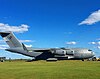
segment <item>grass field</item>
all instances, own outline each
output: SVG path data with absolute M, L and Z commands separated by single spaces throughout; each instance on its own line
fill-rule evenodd
M 68 61 L 60 61 L 54 62 L 38 61 L 30 62 L 20 61 L 6 62 L 0 63 L 0 79 L 100 79 L 100 62 L 94 61 L 83 61 L 85 62 L 79 61 L 74 61 L 68 60 L 70 61 L 66 60 Z

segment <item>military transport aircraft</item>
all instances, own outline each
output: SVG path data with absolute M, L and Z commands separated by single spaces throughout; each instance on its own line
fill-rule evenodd
M 19 42 L 17 38 L 16 38 L 12 32 L 0 32 L 0 34 L 9 46 L 10 48 L 4 50 L 9 51 L 15 53 L 22 54 L 27 56 L 32 57 L 36 60 L 47 60 L 51 58 L 56 58 L 57 60 L 61 59 L 65 60 L 63 59 L 79 59 L 84 61 L 84 59 L 86 59 L 90 58 L 94 56 L 94 52 L 92 50 L 85 48 L 36 48 L 26 47 L 23 43 Z

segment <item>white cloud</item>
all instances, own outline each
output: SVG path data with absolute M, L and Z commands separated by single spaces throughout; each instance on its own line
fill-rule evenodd
M 11 26 L 8 24 L 0 23 L 0 31 L 10 31 L 20 33 L 24 33 L 22 32 L 28 31 L 29 26 L 24 24 L 22 24 L 19 26 Z
M 100 45 L 100 41 L 96 42 L 89 42 L 89 44 L 98 45 Z
M 24 43 L 25 42 L 35 42 L 35 40 L 31 41 L 33 40 L 19 40 L 19 41 Z
M 88 43 L 96 46 L 94 47 L 100 49 L 100 41 L 96 41 L 98 42 L 90 42 Z
M 3 50 L 9 48 L 9 46 L 7 45 L 0 45 L 0 50 Z M 32 45 L 27 45 L 25 44 L 26 47 L 32 47 Z
M 6 49 L 10 47 L 7 45 L 5 45 L 5 41 L 4 40 L 0 40 L 0 45 L 1 43 L 0 48 L 1 49 Z M 35 42 L 36 41 L 28 40 L 18 40 L 21 42 L 26 43 L 29 42 L 27 43 L 31 42 Z M 32 47 L 32 45 L 27 45 L 25 44 L 26 47 Z
M 7 45 L 0 45 L 0 49 L 6 49 L 10 46 Z
M 75 41 L 70 41 L 72 42 L 66 42 L 66 44 L 73 45 L 77 44 L 76 43 Z
M 97 46 L 98 49 L 100 49 L 100 46 Z
M 96 44 L 96 42 L 89 42 L 89 44 Z
M 78 24 L 81 25 L 86 24 L 87 25 L 91 25 L 95 23 L 100 21 L 100 10 L 99 10 L 97 11 L 96 11 L 89 15 L 88 18 L 87 18 L 83 21 L 80 23 Z
M 32 45 L 27 45 L 25 44 L 26 47 L 32 47 Z
M 0 40 L 0 43 L 4 43 L 4 40 Z
M 19 41 L 24 43 L 29 42 L 35 42 L 35 40 L 19 40 Z M 4 40 L 0 40 L 0 43 L 4 43 L 5 41 Z
M 97 44 L 100 45 L 100 41 L 98 41 Z

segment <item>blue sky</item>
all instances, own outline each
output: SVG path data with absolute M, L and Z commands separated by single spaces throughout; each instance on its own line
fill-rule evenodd
M 96 56 L 100 56 L 100 13 L 100 1 L 98 0 L 55 0 L 0 0 L 0 31 L 7 31 L 9 30 L 15 32 L 15 34 L 19 40 L 20 40 L 26 44 L 35 47 L 45 48 L 64 47 L 74 47 L 89 48 L 96 52 Z M 28 58 L 26 57 L 21 55 L 13 54 L 9 52 L 7 52 L 3 51 L 5 50 L 0 50 L 0 56 L 4 56 L 12 58 Z M 1 47 L 5 48 L 6 44 L 6 43 L 3 42 L 1 36 L 0 38 L 0 43 L 1 49 L 3 48 Z

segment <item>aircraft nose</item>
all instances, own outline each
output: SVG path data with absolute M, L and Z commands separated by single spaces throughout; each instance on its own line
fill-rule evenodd
M 94 52 L 91 52 L 91 55 L 94 56 L 95 56 Z
M 89 49 L 88 52 L 89 53 L 91 57 L 95 56 L 94 52 L 93 51 Z

